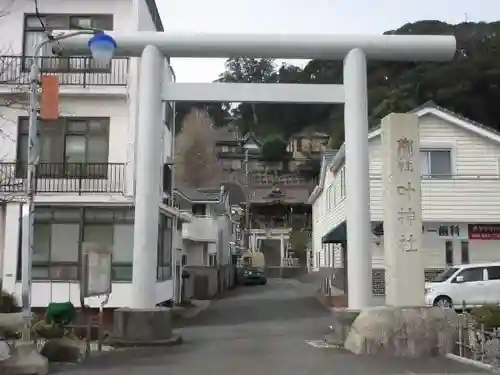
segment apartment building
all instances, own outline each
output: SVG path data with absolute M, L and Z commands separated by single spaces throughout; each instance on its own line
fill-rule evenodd
M 114 58 L 109 66 L 100 66 L 89 57 L 60 58 L 52 55 L 51 48 L 43 49 L 40 64 L 42 75 L 57 76 L 60 88 L 60 116 L 58 120 L 40 122 L 40 155 L 36 175 L 36 181 L 32 300 L 33 307 L 45 307 L 51 301 L 71 301 L 76 305 L 80 304 L 80 265 L 84 244 L 90 242 L 113 250 L 112 292 L 107 307 L 128 306 L 130 301 L 133 257 L 136 134 L 138 129 L 136 90 L 138 83 L 138 58 Z M 14 1 L 0 0 L 0 155 L 0 260 L 3 288 L 20 296 L 21 236 L 20 216 L 24 198 L 27 152 L 27 97 L 28 71 L 35 45 L 42 41 L 48 31 L 89 27 L 128 33 L 138 30 L 163 31 L 155 0 L 46 0 L 39 3 L 39 15 L 35 14 L 35 2 L 26 0 Z M 163 203 L 170 202 L 170 168 L 167 162 L 171 157 L 171 106 L 166 102 L 163 129 L 163 170 L 157 172 L 163 174 L 163 202 L 158 201 L 159 228 L 156 297 L 158 303 L 174 298 L 176 261 L 172 251 L 173 218 L 179 211 Z M 101 303 L 92 297 L 86 303 L 94 308 Z M 165 72 L 171 72 L 166 61 Z
M 498 215 L 500 211 L 500 133 L 430 102 L 412 111 L 418 118 L 422 180 L 423 242 L 426 278 L 430 279 L 445 268 L 456 264 L 495 261 L 500 260 L 500 223 Z M 314 271 L 329 267 L 336 276 L 334 281 L 342 286 L 345 274 L 346 230 L 345 202 L 349 195 L 345 188 L 344 147 L 337 151 L 324 155 L 320 181 L 309 199 L 313 207 L 313 242 L 312 267 Z M 373 240 L 370 251 L 367 255 L 372 257 L 373 293 L 379 295 L 385 294 L 384 270 L 383 201 L 381 170 L 382 166 L 381 149 L 381 129 L 375 129 L 369 134 L 371 215 Z

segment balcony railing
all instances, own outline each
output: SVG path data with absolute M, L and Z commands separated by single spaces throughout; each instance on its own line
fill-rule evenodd
M 110 64 L 104 65 L 98 63 L 90 57 L 41 57 L 39 64 L 41 72 L 45 75 L 57 75 L 60 85 L 65 85 L 85 87 L 92 86 L 124 86 L 127 84 L 128 72 L 128 58 L 114 58 Z M 16 56 L 0 56 L 0 84 L 4 85 L 19 86 L 27 85 L 30 81 L 29 72 L 32 57 Z
M 123 193 L 125 186 L 125 165 L 117 163 L 39 163 L 36 168 L 36 184 L 35 188 L 37 193 L 76 193 L 80 194 L 89 193 Z M 9 163 L 0 163 L 0 193 L 15 194 L 19 194 L 24 192 L 26 188 L 26 172 L 27 168 L 26 164 L 13 162 Z

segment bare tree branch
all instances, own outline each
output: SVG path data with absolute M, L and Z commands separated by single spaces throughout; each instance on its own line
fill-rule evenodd
M 213 122 L 207 112 L 199 109 L 193 108 L 185 117 L 182 123 L 182 129 L 180 134 L 176 138 L 176 179 L 180 185 L 192 187 L 196 188 L 216 186 L 221 181 L 222 175 L 222 167 L 218 161 L 216 153 L 216 132 L 213 126 Z

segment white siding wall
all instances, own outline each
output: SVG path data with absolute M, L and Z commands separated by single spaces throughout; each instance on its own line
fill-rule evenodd
M 324 185 L 322 190 L 313 204 L 313 248 L 314 266 L 326 267 L 330 267 L 341 262 L 337 257 L 327 256 L 328 247 L 323 245 L 321 241 L 323 236 L 338 225 L 343 221 L 343 211 L 345 199 L 345 195 L 343 195 L 345 190 L 342 185 L 343 174 L 334 175 L 328 167 L 325 173 Z M 331 252 L 338 254 L 338 252 Z M 319 256 L 319 262 L 317 259 Z
M 419 118 L 419 125 L 421 148 L 441 148 L 452 149 L 452 166 L 455 177 L 451 179 L 435 179 L 422 181 L 422 205 L 424 221 L 491 222 L 498 222 L 498 213 L 500 209 L 500 184 L 499 173 L 500 145 L 485 138 L 447 122 L 432 115 L 426 115 Z M 380 136 L 370 141 L 371 157 L 370 161 L 371 183 L 371 208 L 372 220 L 377 221 L 383 220 L 383 206 L 381 200 L 381 171 Z
M 133 0 L 135 10 L 137 11 L 138 23 L 138 31 L 156 31 L 156 28 L 148 9 L 145 0 Z
M 444 148 L 452 150 L 452 166 L 454 179 L 442 179 L 422 180 L 422 199 L 423 219 L 426 225 L 445 223 L 462 223 L 465 229 L 467 223 L 498 223 L 500 208 L 500 179 L 499 175 L 500 145 L 494 142 L 448 122 L 431 114 L 419 117 L 419 127 L 421 148 Z M 371 213 L 372 221 L 379 222 L 383 220 L 383 207 L 381 185 L 381 138 L 379 136 L 371 139 L 369 143 L 371 184 Z M 423 248 L 426 254 L 425 265 L 428 268 L 441 268 L 445 266 L 445 239 L 439 237 L 434 233 L 424 233 Z M 500 261 L 500 246 L 497 241 L 469 241 L 470 262 Z M 336 200 L 336 206 L 321 223 L 322 234 L 332 229 L 345 219 L 343 200 Z M 383 238 L 378 239 L 374 235 L 372 244 L 373 268 L 384 268 L 383 247 Z M 460 240 L 454 239 L 454 263 L 460 263 Z M 326 202 L 318 203 L 314 209 L 321 213 L 326 207 Z M 342 166 L 335 171 L 335 181 L 340 181 Z
M 452 166 L 455 178 L 445 179 L 422 179 L 422 204 L 424 221 L 461 222 L 498 222 L 498 213 L 500 209 L 500 178 L 499 173 L 500 145 L 440 119 L 432 115 L 426 115 L 419 118 L 420 141 L 422 148 L 446 148 L 452 150 Z M 375 137 L 369 141 L 370 150 L 371 198 L 371 215 L 373 221 L 381 221 L 383 217 L 383 204 L 381 200 L 381 162 L 380 137 Z M 337 202 L 336 215 L 341 214 L 343 221 L 344 215 L 342 202 Z M 335 172 L 337 179 L 340 174 L 341 168 Z M 330 225 L 335 225 L 339 220 L 332 220 Z

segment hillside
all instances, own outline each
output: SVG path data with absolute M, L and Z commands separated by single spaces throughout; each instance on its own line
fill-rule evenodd
M 479 122 L 500 130 L 500 22 L 488 23 L 464 23 L 452 25 L 437 21 L 422 21 L 414 23 L 407 24 L 398 29 L 386 32 L 386 34 L 454 34 L 457 38 L 457 53 L 455 61 L 444 63 L 428 63 L 368 62 L 369 108 L 371 123 L 376 124 L 380 118 L 391 112 L 405 112 L 429 100 Z M 276 133 L 287 136 L 313 124 L 317 130 L 330 133 L 333 137 L 333 146 L 343 142 L 343 108 L 339 105 L 257 104 L 244 103 L 229 112 L 228 107 L 214 104 L 207 105 L 198 103 L 193 105 L 206 107 L 218 125 L 226 124 L 231 115 L 243 130 L 251 130 L 262 136 L 272 133 Z M 226 71 L 222 73 L 219 80 L 226 82 L 267 82 L 342 83 L 342 61 L 311 60 L 303 69 L 293 66 L 276 66 L 272 59 L 237 58 L 228 60 L 226 64 Z M 186 105 L 180 107 L 181 113 Z

